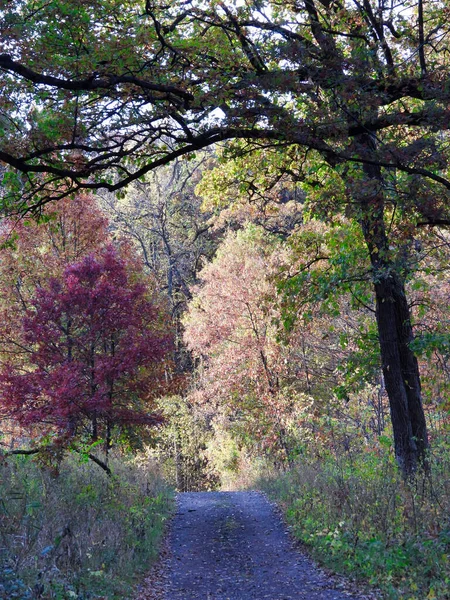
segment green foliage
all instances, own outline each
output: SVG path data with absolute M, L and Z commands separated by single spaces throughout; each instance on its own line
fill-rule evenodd
M 295 323 L 297 315 L 308 311 L 310 304 L 320 304 L 322 312 L 334 315 L 340 311 L 337 302 L 339 297 L 348 294 L 351 307 L 358 308 L 373 304 L 373 294 L 370 289 L 370 267 L 366 248 L 357 224 L 343 219 L 339 219 L 329 226 L 313 220 L 307 223 L 292 234 L 289 239 L 292 264 L 285 273 L 285 277 L 280 278 L 279 289 L 284 296 L 283 317 L 285 324 L 289 329 Z
M 341 389 L 345 389 L 347 395 L 352 392 L 360 390 L 368 383 L 377 381 L 380 371 L 380 363 L 379 346 L 375 320 L 370 321 L 367 317 L 359 322 L 352 333 L 351 340 L 351 346 L 345 360 L 340 363 L 337 368 L 342 377 Z M 347 334 L 341 334 L 341 342 L 347 349 L 349 340 Z
M 157 557 L 159 542 L 172 507 L 170 491 L 163 482 L 157 468 L 148 455 L 118 456 L 109 463 L 115 474 L 109 478 L 95 464 L 81 462 L 76 455 L 63 460 L 57 477 L 47 469 L 40 467 L 28 457 L 9 457 L 0 464 L 1 495 L 0 500 L 0 571 L 5 577 L 0 579 L 0 599 L 7 600 L 11 598 L 47 598 L 53 600 L 90 600 L 107 597 L 111 600 L 128 596 L 137 577 L 147 570 L 151 561 Z
M 210 423 L 207 418 L 186 399 L 180 396 L 161 398 L 158 403 L 159 408 L 166 419 L 166 424 L 159 429 L 158 435 L 155 446 L 155 453 L 161 463 L 165 477 L 178 491 L 195 491 L 216 489 L 219 484 L 219 474 L 208 456 L 207 451 L 208 444 L 214 444 L 213 431 Z
M 438 351 L 446 356 L 448 356 L 450 352 L 450 336 L 448 333 L 432 332 L 424 332 L 420 337 L 416 337 L 411 344 L 412 349 L 419 355 L 424 355 L 430 358 L 435 351 Z
M 207 455 L 209 459 L 214 466 L 220 477 L 221 489 L 228 489 L 233 486 L 234 481 L 237 475 L 241 472 L 242 468 L 241 460 L 242 456 L 242 447 L 238 442 L 232 432 L 217 419 L 213 424 L 214 432 L 214 436 L 209 442 L 207 449 Z
M 303 457 L 289 472 L 281 475 L 274 472 L 271 477 L 260 478 L 259 483 L 281 506 L 295 536 L 308 546 L 315 557 L 332 569 L 362 579 L 381 590 L 383 598 L 387 600 L 401 600 L 447 599 L 450 580 L 450 532 L 448 519 L 450 483 L 448 477 L 450 458 L 448 447 L 441 445 L 430 459 L 430 473 L 418 473 L 413 480 L 406 481 L 402 479 L 395 464 L 390 439 L 384 435 L 376 445 L 357 453 L 339 451 L 319 459 L 313 457 L 313 453 Z
M 262 225 L 265 230 L 274 233 L 280 237 L 286 237 L 302 220 L 303 206 L 305 199 L 304 194 L 297 183 L 288 174 L 282 175 L 284 171 L 291 172 L 298 157 L 294 149 L 266 149 L 249 153 L 246 143 L 236 141 L 217 151 L 216 161 L 210 164 L 210 169 L 204 171 L 195 192 L 203 198 L 203 210 L 212 212 L 214 216 L 213 220 L 215 227 L 230 226 L 234 229 L 251 223 Z

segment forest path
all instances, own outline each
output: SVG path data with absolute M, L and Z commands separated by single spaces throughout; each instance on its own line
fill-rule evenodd
M 342 583 L 337 590 L 337 580 L 331 579 L 318 569 L 309 558 L 296 549 L 284 525 L 272 506 L 263 495 L 257 492 L 198 492 L 177 494 L 178 509 L 171 527 L 169 542 L 169 555 L 164 568 L 164 593 L 161 597 L 167 600 L 301 600 L 348 600 L 352 598 L 362 600 L 362 595 L 357 596 L 347 591 Z

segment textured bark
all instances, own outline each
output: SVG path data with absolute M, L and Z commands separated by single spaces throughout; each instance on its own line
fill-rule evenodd
M 360 207 L 360 221 L 372 264 L 372 274 L 376 299 L 376 316 L 384 380 L 389 401 L 396 457 L 399 465 L 405 475 L 413 474 L 419 463 L 425 464 L 428 441 L 425 417 L 423 409 L 418 361 L 409 346 L 414 337 L 411 322 L 411 315 L 406 296 L 404 280 L 399 268 L 392 257 L 384 221 L 384 197 L 382 176 L 380 167 L 376 165 L 366 165 L 363 170 L 367 178 L 365 184 L 369 192 L 358 199 Z M 374 149 L 373 138 L 368 134 L 360 138 L 361 145 L 368 149 Z
M 389 398 L 391 419 L 393 428 L 396 458 L 403 472 L 409 474 L 414 472 L 419 462 L 423 462 L 425 451 L 428 445 L 425 419 L 422 404 L 419 373 L 417 361 L 408 344 L 413 337 L 409 311 L 404 290 L 404 285 L 398 274 L 392 272 L 383 280 L 375 283 L 376 303 L 376 313 L 383 372 L 387 393 Z

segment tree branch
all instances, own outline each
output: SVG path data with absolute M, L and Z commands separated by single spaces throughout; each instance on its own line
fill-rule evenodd
M 419 222 L 415 225 L 418 227 L 423 227 L 427 226 L 432 227 L 437 227 L 441 226 L 446 227 L 450 226 L 450 219 L 446 219 L 438 218 L 436 219 L 431 219 L 427 221 Z
M 132 84 L 145 90 L 157 92 L 180 98 L 186 106 L 193 100 L 193 95 L 185 90 L 176 86 L 159 84 L 150 82 L 131 75 L 109 75 L 100 77 L 94 72 L 90 77 L 79 80 L 74 80 L 62 79 L 57 77 L 36 72 L 22 64 L 13 60 L 9 54 L 0 54 L 0 68 L 4 70 L 20 76 L 27 80 L 37 84 L 47 85 L 61 89 L 72 91 L 90 91 L 102 89 L 110 89 L 115 87 L 120 84 Z
M 425 44 L 424 31 L 424 23 L 423 4 L 423 0 L 418 0 L 418 18 L 419 40 L 419 45 L 418 49 L 421 72 L 422 77 L 426 76 L 427 70 L 426 65 L 424 48 Z
M 21 449 L 11 450 L 1 454 L 0 456 L 7 457 L 13 455 L 24 455 L 26 456 L 35 455 L 45 451 L 51 450 L 52 448 L 50 445 L 45 447 L 29 449 Z M 106 472 L 108 476 L 112 476 L 112 472 L 108 465 L 100 459 L 91 453 L 88 453 L 87 456 L 91 460 Z M 83 452 L 74 448 L 70 449 L 79 454 L 84 454 Z

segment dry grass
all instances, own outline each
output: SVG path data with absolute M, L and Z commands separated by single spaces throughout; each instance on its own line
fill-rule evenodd
M 96 465 L 90 462 L 80 462 L 78 456 L 71 456 L 64 460 L 57 476 L 27 457 L 11 457 L 0 465 L 0 556 L 2 573 L 0 579 L 0 598 L 19 598 L 66 599 L 125 598 L 136 576 L 148 568 L 151 561 L 157 554 L 158 545 L 171 505 L 171 495 L 161 478 L 155 463 L 145 456 L 133 457 L 117 456 L 110 462 L 114 475 L 110 478 Z
M 268 492 L 282 507 L 295 535 L 310 547 L 315 557 L 331 568 L 362 579 L 379 588 L 382 597 L 392 600 L 448 600 L 450 585 L 450 452 L 443 438 L 440 443 L 436 439 L 429 473 L 419 473 L 413 481 L 405 482 L 400 475 L 388 446 L 372 447 L 363 453 L 353 454 L 342 452 L 320 458 L 303 457 L 287 474 L 274 473 L 259 479 L 259 486 Z

